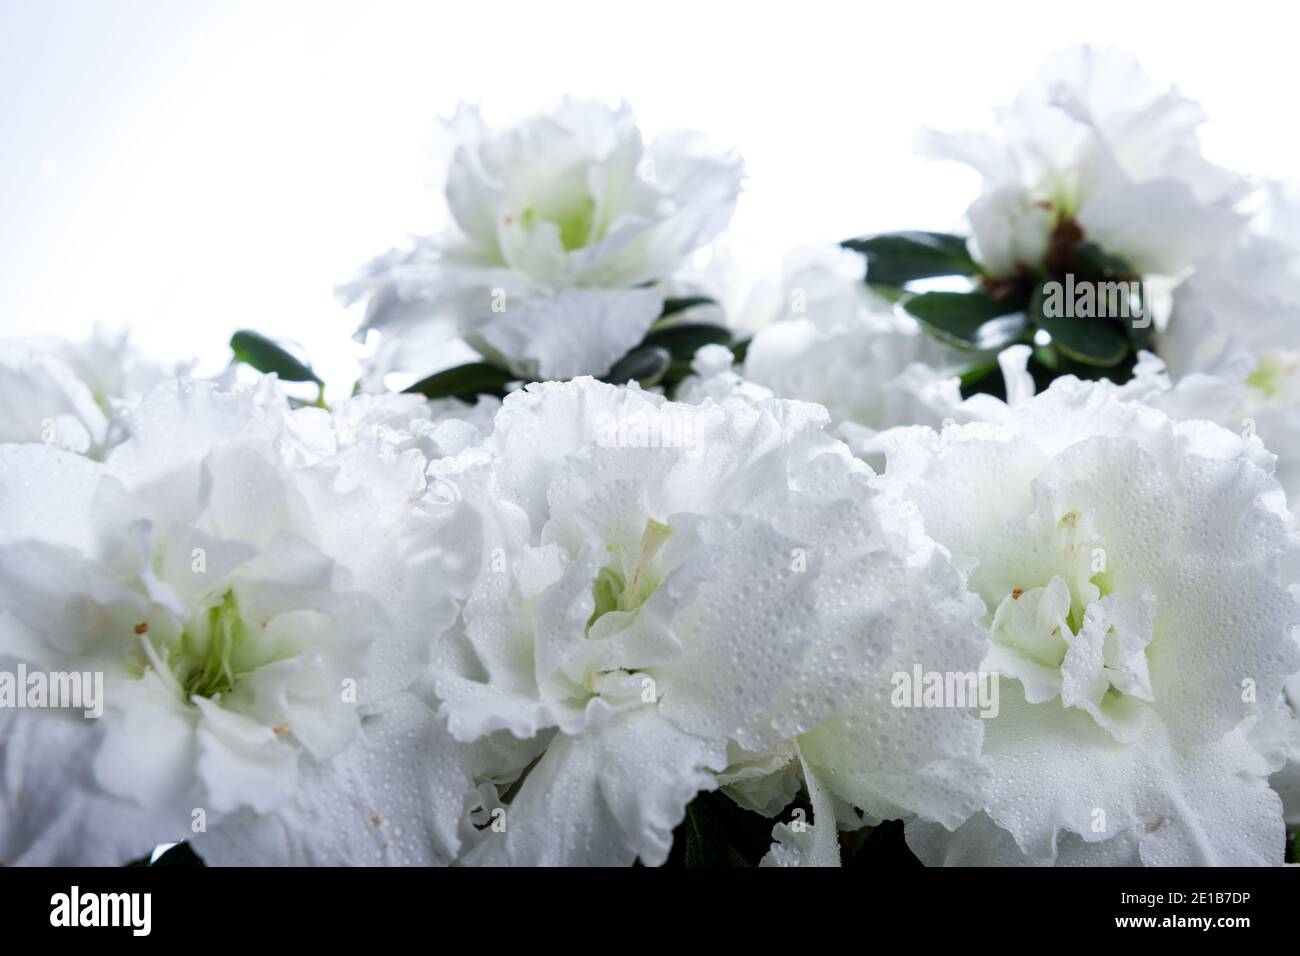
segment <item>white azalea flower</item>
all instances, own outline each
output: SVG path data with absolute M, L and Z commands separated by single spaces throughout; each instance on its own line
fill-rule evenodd
M 1256 218 L 1253 232 L 1228 251 L 1202 263 L 1175 291 L 1173 317 L 1158 344 L 1177 383 L 1171 394 L 1158 398 L 1158 404 L 1176 418 L 1207 418 L 1234 430 L 1258 434 L 1268 449 L 1278 456 L 1277 472 L 1294 509 L 1300 498 L 1300 228 L 1291 229 L 1300 216 L 1300 203 L 1276 185 L 1268 191 L 1266 204 Z
M 1248 437 L 1257 432 L 1278 455 L 1275 474 L 1294 513 L 1300 490 L 1300 472 L 1294 426 L 1289 425 L 1288 406 L 1263 393 L 1251 379 L 1256 367 L 1241 344 L 1222 336 L 1215 340 L 1209 333 L 1202 341 L 1213 343 L 1211 348 L 1199 354 L 1202 360 L 1208 357 L 1216 371 L 1193 371 L 1174 383 L 1166 372 L 1164 362 L 1147 352 L 1140 353 L 1133 379 L 1121 387 L 1102 381 L 1093 387 L 1110 391 L 1116 398 L 1148 404 L 1181 421 L 1215 421 Z M 1289 678 L 1287 689 L 1277 707 L 1264 712 L 1247 737 L 1268 762 L 1269 783 L 1283 801 L 1284 819 L 1289 828 L 1300 825 L 1300 721 L 1295 717 L 1300 700 L 1300 673 Z M 1023 372 L 1017 387 L 1022 396 L 1033 396 L 1033 378 Z M 1197 274 L 1196 289 L 1208 289 L 1205 283 L 1219 272 L 1215 270 Z M 1202 328 L 1213 330 L 1210 312 L 1200 312 L 1200 301 L 1193 315 L 1206 320 Z M 1291 571 L 1286 572 L 1291 593 L 1300 595 L 1300 587 Z M 1183 362 L 1195 361 L 1196 351 L 1179 355 Z M 1015 852 L 1007 845 L 1008 860 L 1015 859 Z M 1232 356 L 1248 356 L 1245 361 L 1232 361 Z M 1225 297 L 1221 302 L 1227 308 L 1231 300 Z M 995 838 L 1005 842 L 1005 833 Z
M 730 221 L 744 172 L 738 156 L 715 154 L 699 134 L 669 132 L 644 145 L 630 108 L 567 100 L 551 111 L 502 130 L 489 130 L 474 110 L 463 107 L 451 122 L 460 142 L 447 174 L 445 196 L 455 226 L 374 261 L 359 278 L 341 290 L 348 300 L 369 300 L 360 335 L 374 328 L 393 340 L 384 350 L 382 373 L 394 368 L 428 373 L 431 348 L 457 335 L 524 378 L 565 379 L 580 374 L 601 374 L 639 342 L 663 308 L 664 292 L 654 284 L 673 277 L 690 253 L 716 237 Z
M 470 537 L 469 516 L 423 505 L 425 456 L 372 433 L 340 432 L 333 454 L 323 455 L 296 436 L 318 430 L 319 408 L 293 414 L 270 378 L 255 390 L 224 391 L 210 383 L 183 381 L 160 385 L 129 417 L 130 436 L 101 464 L 46 446 L 0 445 L 4 537 L 0 541 L 0 659 L 49 672 L 103 672 L 106 710 L 99 722 L 58 710 L 7 712 L 0 856 L 10 862 L 123 863 L 161 843 L 187 837 L 210 863 L 446 862 L 457 850 L 456 824 L 466 780 L 419 681 L 428 663 L 428 638 L 456 615 L 455 582 L 475 553 L 452 554 L 436 542 Z M 337 421 L 365 419 L 364 409 L 335 413 Z
M 827 866 L 839 862 L 835 823 L 848 830 L 899 818 L 951 831 L 981 809 L 987 775 L 979 760 L 983 728 L 977 718 L 978 692 L 967 700 L 942 701 L 943 706 L 913 708 L 899 705 L 894 696 L 900 675 L 935 675 L 987 682 L 979 668 L 989 645 L 987 634 L 975 624 L 983 607 L 963 586 L 947 555 L 925 536 L 912 513 L 890 516 L 898 538 L 909 541 L 908 579 L 897 578 L 890 584 L 887 614 L 892 636 L 865 683 L 863 692 L 813 727 L 767 751 L 768 768 L 752 758 L 731 765 L 718 779 L 741 805 L 770 816 L 779 807 L 770 794 L 788 792 L 791 778 L 804 780 L 813 812 L 813 824 L 798 828 L 782 822 L 774 830 L 775 843 L 763 865 Z
M 1175 419 L 1206 419 L 1212 416 L 1201 414 L 1176 414 L 1165 405 L 1165 396 L 1175 387 L 1164 361 L 1151 352 L 1140 350 L 1137 355 L 1130 379 L 1121 385 L 1107 379 L 1097 379 L 1092 386 L 1124 401 L 1139 401 L 1159 407 Z M 1027 345 L 1017 344 L 1006 348 L 998 355 L 998 363 L 1005 382 L 1006 400 L 990 400 L 980 406 L 977 420 L 987 422 L 1003 422 L 1013 415 L 1013 410 L 1035 398 L 1036 384 L 1027 366 L 1033 351 Z M 1210 394 L 1192 396 L 1189 392 L 1179 394 L 1178 404 L 1185 412 L 1211 400 Z M 1217 392 L 1212 398 L 1221 397 Z
M 1268 781 L 1282 800 L 1284 821 L 1290 829 L 1300 828 L 1300 673 L 1290 677 L 1276 707 L 1266 710 L 1250 732 L 1250 741 L 1267 759 L 1271 775 Z
M 695 794 L 747 775 L 762 776 L 796 758 L 788 743 L 860 699 L 891 664 L 934 636 L 927 608 L 965 597 L 960 580 L 933 547 L 926 552 L 878 511 L 872 472 L 824 432 L 825 411 L 810 404 L 733 398 L 687 406 L 635 389 L 583 380 L 534 386 L 508 396 L 485 445 L 433 465 L 430 474 L 461 489 L 465 507 L 482 515 L 486 536 L 483 565 L 458 627 L 447 633 L 437 688 L 452 735 L 466 744 L 478 789 L 467 863 L 566 864 L 663 863 L 675 828 Z M 876 756 L 899 779 L 916 779 L 926 760 L 884 748 Z M 838 855 L 834 822 L 818 814 L 818 860 Z M 882 790 L 902 794 L 905 784 L 877 783 Z M 785 804 L 769 796 L 771 813 Z
M 1285 677 L 1300 667 L 1300 650 L 1291 632 L 1300 610 L 1281 582 L 1279 564 L 1291 553 L 1291 521 L 1264 448 L 1207 422 L 1177 422 L 1138 401 L 1124 401 L 1112 387 L 1065 378 L 1031 401 L 1020 404 L 1006 424 L 898 430 L 889 437 L 886 489 L 917 509 L 927 533 L 949 549 L 985 606 L 984 624 L 994 642 L 984 667 L 1002 674 L 999 715 L 985 721 L 983 758 L 991 775 L 984 812 L 955 830 L 921 823 L 908 829 L 912 848 L 928 863 L 1019 863 L 1280 864 L 1284 838 L 1280 800 L 1267 784 L 1272 765 L 1247 738 L 1253 720 L 1277 700 Z
M 996 402 L 985 395 L 963 400 L 959 375 L 976 361 L 972 354 L 944 345 L 869 290 L 863 280 L 865 262 L 861 254 L 831 245 L 795 249 L 786 263 L 781 302 L 768 321 L 747 320 L 759 327 L 748 348 L 741 374 L 745 382 L 763 387 L 779 398 L 814 402 L 827 407 L 836 435 L 875 467 L 883 461 L 877 433 L 892 426 L 915 424 L 938 425 L 947 419 L 962 422 L 997 414 Z M 726 387 L 726 377 L 714 380 L 701 392 L 700 379 L 690 381 L 681 395 L 685 398 Z M 703 378 L 734 374 L 729 369 L 706 368 Z
M 1205 119 L 1200 107 L 1174 90 L 1157 87 L 1128 53 L 1077 46 L 1054 54 L 1009 108 L 998 111 L 998 134 L 924 132 L 918 140 L 923 153 L 968 164 L 984 178 L 983 194 L 969 210 L 977 259 L 991 276 L 1006 277 L 1043 265 L 1055 241 L 1091 239 L 1112 255 L 1122 256 L 1141 273 L 1174 275 L 1230 242 L 1238 220 L 1231 206 L 1242 192 L 1238 179 L 1202 158 L 1196 130 Z
M 489 431 L 501 403 L 499 399 L 484 394 L 473 405 L 451 397 L 432 401 L 416 393 L 360 394 L 333 404 L 329 410 L 309 406 L 297 410 L 287 422 L 296 440 L 295 449 L 304 465 L 334 460 L 352 453 L 364 460 L 378 447 L 397 452 L 416 450 L 429 461 L 455 454 L 482 440 Z
M 776 397 L 770 389 L 746 379 L 735 367 L 735 356 L 731 348 L 721 345 L 705 345 L 697 351 L 691 362 L 692 373 L 677 386 L 674 399 L 689 404 L 700 404 L 708 398 L 718 403 L 729 397 L 738 395 L 753 400 L 769 399 Z
M 30 338 L 0 342 L 0 442 L 39 442 L 93 457 L 102 457 L 112 445 L 124 438 L 121 417 L 153 386 L 184 371 L 181 367 L 166 367 L 143 356 L 129 344 L 127 333 L 110 333 L 98 326 L 86 340 L 76 343 L 54 338 Z

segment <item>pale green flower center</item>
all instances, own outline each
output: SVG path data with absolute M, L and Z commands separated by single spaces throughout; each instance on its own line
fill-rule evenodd
M 1072 509 L 1025 540 L 1047 579 L 1043 584 L 1015 587 L 999 603 L 991 618 L 995 666 L 1011 668 L 1011 673 L 1033 687 L 1041 702 L 1056 697 L 1064 707 L 1083 709 L 1116 740 L 1129 741 L 1139 732 L 1143 711 L 1140 702 L 1154 700 L 1147 654 L 1153 635 L 1154 594 L 1146 587 L 1116 592 L 1103 541 L 1090 516 Z M 1064 560 L 1049 560 L 1054 551 Z
M 1001 598 L 998 608 L 1019 602 L 1028 595 L 1036 605 L 1054 577 L 1066 586 L 1060 591 L 1062 606 L 1056 608 L 1072 635 L 1082 630 L 1089 604 L 1111 593 L 1110 576 L 1103 541 L 1080 512 L 1072 510 L 1059 517 L 1050 543 L 1045 542 L 1045 554 L 1057 549 L 1061 557 L 1054 570 L 1047 570 L 1051 562 L 1044 563 L 1045 579 L 1040 582 L 1027 582 Z M 1009 646 L 1049 667 L 1059 667 L 1067 650 L 1065 635 L 1056 630 L 1036 635 L 1031 641 L 1023 631 L 1024 621 L 1010 614 L 994 613 L 993 618 L 993 639 Z
M 570 199 L 549 209 L 530 206 L 521 211 L 520 222 L 524 229 L 531 232 L 541 221 L 551 222 L 558 228 L 562 245 L 567 252 L 585 247 L 591 241 L 596 205 L 592 197 L 584 195 Z
M 660 584 L 660 577 L 657 556 L 671 534 L 671 528 L 652 519 L 647 521 L 638 551 L 630 555 L 623 553 L 621 549 L 611 548 L 616 554 L 616 558 L 600 570 L 593 584 L 595 608 L 587 626 L 588 630 L 605 614 L 613 612 L 633 613 L 640 608 Z
M 295 653 L 292 644 L 268 639 L 263 629 L 250 627 L 241 614 L 234 591 L 228 590 L 214 601 L 192 614 L 178 635 L 157 641 L 139 628 L 148 662 L 178 695 L 188 702 L 195 696 L 212 699 L 227 695 L 236 690 L 241 680 L 258 669 Z
M 1260 356 L 1255 370 L 1246 378 L 1246 383 L 1268 398 L 1277 398 L 1282 396 L 1292 384 L 1297 371 L 1300 367 L 1300 355 L 1284 351 L 1273 351 Z
M 241 618 L 234 594 L 228 591 L 212 606 L 193 615 L 172 647 L 168 662 L 188 698 L 195 695 L 209 698 L 230 692 L 244 673 L 241 669 L 249 630 Z

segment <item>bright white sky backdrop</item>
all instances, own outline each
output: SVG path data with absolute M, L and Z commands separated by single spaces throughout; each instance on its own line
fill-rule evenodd
M 38 331 L 80 336 L 96 321 L 134 327 L 137 342 L 160 358 L 202 357 L 204 371 L 223 365 L 230 331 L 244 326 L 301 342 L 337 392 L 350 386 L 359 349 L 349 338 L 358 318 L 336 304 L 331 290 L 364 261 L 405 237 L 440 226 L 438 205 L 425 189 L 424 155 L 432 120 L 462 99 L 480 102 L 491 119 L 523 115 L 566 93 L 629 100 L 647 133 L 673 126 L 700 129 L 746 156 L 750 177 L 732 228 L 732 254 L 750 278 L 777 268 L 786 246 L 890 228 L 955 226 L 976 183 L 964 170 L 922 162 L 912 150 L 915 127 L 982 127 L 1049 52 L 1075 41 L 1104 42 L 1136 51 L 1149 71 L 1203 102 L 1212 117 L 1203 139 L 1213 159 L 1266 176 L 1300 175 L 1300 125 L 1294 116 L 1300 74 L 1291 4 L 1238 1 L 1211 6 L 1192 3 L 766 2 L 492 2 L 360 3 L 180 0 L 0 0 L 0 336 Z

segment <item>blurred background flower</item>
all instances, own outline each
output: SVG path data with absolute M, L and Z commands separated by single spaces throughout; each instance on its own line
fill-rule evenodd
M 174 4 L 153 0 L 59 0 L 38 4 L 0 0 L 0 337 L 37 331 L 83 339 L 95 323 L 125 327 L 159 359 L 202 357 L 201 375 L 220 371 L 231 332 L 247 327 L 301 343 L 334 393 L 351 387 L 362 347 L 350 340 L 362 307 L 346 311 L 333 290 L 378 250 L 440 225 L 426 175 L 440 164 L 433 123 L 463 100 L 482 103 L 488 120 L 505 123 L 537 111 L 562 93 L 631 103 L 645 129 L 706 129 L 717 146 L 743 154 L 750 176 L 725 244 L 695 264 L 726 284 L 733 317 L 754 279 L 780 272 L 787 248 L 898 228 L 953 229 L 979 188 L 974 172 L 920 160 L 913 147 L 916 128 L 988 128 L 993 105 L 1008 102 L 1043 56 L 1075 40 L 1138 50 L 1146 70 L 1202 103 L 1212 119 L 1201 132 L 1208 159 L 1270 178 L 1293 175 L 1300 127 L 1268 118 L 1287 116 L 1296 69 L 1287 31 L 1266 29 L 1268 4 L 1238 2 L 1231 17 L 1197 17 L 1175 3 L 1095 3 L 1088 10 L 1023 3 L 881 6 L 809 1 L 792 16 L 741 3 L 666 3 L 611 9 L 608 4 L 238 2 Z M 448 366 L 467 356 L 448 349 Z

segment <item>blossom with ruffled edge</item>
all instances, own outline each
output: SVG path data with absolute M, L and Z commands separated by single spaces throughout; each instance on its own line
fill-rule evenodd
M 183 381 L 160 385 L 129 417 L 130 436 L 102 464 L 45 445 L 0 445 L 3 520 L 0 544 L 0 660 L 50 672 L 102 672 L 105 714 L 95 721 L 66 710 L 5 710 L 0 788 L 0 857 L 11 863 L 124 863 L 159 844 L 187 838 L 211 863 L 445 863 L 458 851 L 457 822 L 466 783 L 455 747 L 438 723 L 425 685 L 430 633 L 455 619 L 457 582 L 474 563 L 472 517 L 427 497 L 424 453 L 387 440 L 377 427 L 337 429 L 334 449 L 321 448 L 323 409 L 292 412 L 270 378 L 254 389 L 223 390 L 210 383 Z M 336 422 L 367 417 L 338 409 Z
M 124 438 L 123 417 L 154 385 L 183 373 L 184 366 L 165 366 L 149 359 L 131 345 L 126 332 L 112 333 L 97 326 L 85 340 L 74 342 L 48 336 L 0 342 L 0 443 L 43 443 L 99 459 Z
M 359 336 L 374 328 L 389 337 L 368 377 L 372 384 L 393 370 L 432 371 L 440 344 L 461 335 L 479 352 L 526 379 L 566 379 L 581 374 L 601 375 L 642 339 L 663 308 L 664 290 L 655 284 L 673 277 L 691 253 L 716 237 L 730 222 L 744 170 L 737 155 L 714 153 L 700 134 L 668 131 L 645 145 L 630 108 L 565 99 L 554 110 L 501 130 L 488 129 L 475 110 L 463 106 L 449 124 L 459 143 L 447 175 L 445 195 L 454 226 L 378 258 L 340 292 L 349 301 L 368 300 Z
M 898 430 L 887 441 L 886 494 L 916 509 L 928 534 L 949 549 L 985 606 L 984 622 L 993 644 L 983 667 L 1001 674 L 1000 713 L 985 721 L 983 761 L 990 774 L 984 811 L 954 830 L 922 822 L 908 827 L 909 844 L 927 863 L 1277 864 L 1283 860 L 1282 806 L 1267 777 L 1276 766 L 1248 738 L 1255 719 L 1274 710 L 1286 676 L 1300 667 L 1300 650 L 1292 633 L 1300 609 L 1283 585 L 1281 564 L 1291 553 L 1291 518 L 1263 446 L 1206 422 L 1176 422 L 1140 402 L 1122 400 L 1112 387 L 1063 378 L 1041 395 L 1016 407 L 1009 423 Z
M 689 801 L 748 759 L 761 760 L 867 694 L 869 686 L 935 633 L 929 609 L 965 595 L 960 578 L 935 548 L 924 550 L 879 510 L 872 472 L 825 432 L 826 412 L 810 403 L 732 399 L 686 406 L 634 388 L 608 386 L 585 378 L 570 383 L 534 385 L 508 396 L 486 443 L 431 466 L 431 475 L 458 488 L 465 506 L 483 516 L 483 564 L 460 621 L 443 642 L 436 690 L 452 736 L 464 743 L 476 784 L 466 864 L 662 864 Z M 883 746 L 879 760 L 900 778 L 918 771 L 924 760 Z M 815 825 L 827 863 L 839 860 L 834 824 L 819 813 Z
M 681 385 L 677 396 L 684 401 L 762 387 L 778 398 L 814 402 L 827 408 L 835 434 L 876 469 L 884 463 L 878 437 L 883 430 L 900 425 L 939 425 L 946 420 L 960 422 L 989 419 L 997 415 L 1002 403 L 984 394 L 962 398 L 960 374 L 981 359 L 978 355 L 943 344 L 868 288 L 861 280 L 866 266 L 862 254 L 830 244 L 792 249 L 782 272 L 780 302 L 752 303 L 744 322 L 757 328 L 738 370 L 719 360 L 716 348 L 705 354 L 696 374 Z
M 918 138 L 921 151 L 934 157 L 959 161 L 975 169 L 983 178 L 983 192 L 968 211 L 977 259 L 990 276 L 1002 278 L 1041 266 L 1054 255 L 1054 248 L 1090 239 L 1111 255 L 1122 257 L 1140 273 L 1172 276 L 1230 243 L 1241 222 L 1232 205 L 1244 191 L 1241 179 L 1202 158 L 1197 131 L 1204 120 L 1202 108 L 1173 89 L 1161 89 L 1143 72 L 1133 56 L 1116 50 L 1081 46 L 1060 51 L 1047 59 L 1037 78 L 1024 88 L 1010 107 L 998 111 L 998 133 L 944 133 L 926 130 Z
M 1175 382 L 1169 393 L 1155 402 L 1176 418 L 1207 418 L 1234 430 L 1256 433 L 1278 458 L 1277 474 L 1294 508 L 1300 499 L 1300 224 L 1300 202 L 1278 183 L 1261 192 L 1262 206 L 1251 222 L 1252 230 L 1229 249 L 1205 261 L 1174 292 L 1172 318 L 1157 344 Z

